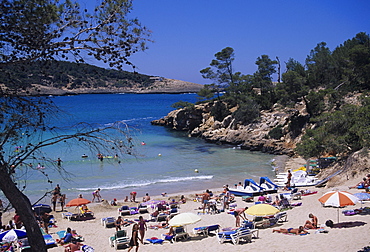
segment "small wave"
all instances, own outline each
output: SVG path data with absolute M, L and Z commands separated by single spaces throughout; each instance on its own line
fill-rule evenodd
M 206 175 L 202 176 L 199 176 L 181 177 L 165 178 L 157 180 L 151 181 L 144 181 L 137 183 L 126 184 L 121 184 L 106 186 L 100 186 L 99 188 L 103 190 L 108 190 L 121 189 L 133 187 L 140 187 L 152 185 L 162 183 L 181 182 L 193 180 L 208 180 L 213 178 L 213 176 L 211 175 Z M 85 191 L 89 191 L 96 190 L 96 187 L 92 188 L 74 188 L 71 190 Z

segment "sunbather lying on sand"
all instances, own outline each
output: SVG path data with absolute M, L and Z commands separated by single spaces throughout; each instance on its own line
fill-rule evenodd
M 289 233 L 298 235 L 301 234 L 307 234 L 308 232 L 304 230 L 303 226 L 301 226 L 297 229 L 291 228 L 286 229 L 280 228 L 282 229 L 275 229 L 274 228 L 273 233 L 275 232 L 280 233 L 289 234 Z

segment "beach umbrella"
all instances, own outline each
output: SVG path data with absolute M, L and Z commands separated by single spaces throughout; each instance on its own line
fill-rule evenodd
M 339 221 L 339 207 L 343 207 L 351 205 L 355 205 L 359 200 L 357 197 L 352 194 L 345 191 L 331 191 L 326 193 L 318 199 L 324 206 L 328 206 L 337 207 L 338 209 L 338 223 Z
M 0 241 L 7 242 L 11 242 L 16 240 L 19 239 L 27 237 L 27 235 L 26 231 L 17 229 L 11 229 L 11 230 L 0 233 Z
M 350 205 L 354 205 L 358 202 L 358 198 L 352 194 L 345 191 L 331 191 L 326 193 L 318 199 L 325 206 L 342 207 Z
M 273 215 L 279 212 L 280 210 L 268 204 L 257 204 L 250 207 L 246 210 L 245 211 L 246 214 L 253 216 L 258 216 L 262 217 L 263 216 Z
M 176 215 L 168 222 L 170 226 L 182 226 L 195 223 L 200 221 L 201 220 L 200 216 L 197 215 L 193 213 L 181 213 L 177 215 Z
M 370 200 L 370 194 L 368 193 L 360 192 L 362 193 L 358 193 L 352 194 L 355 196 L 360 200 L 363 201 Z
M 92 202 L 88 200 L 83 198 L 75 198 L 77 199 L 73 199 L 66 204 L 66 207 L 77 206 L 85 205 L 89 203 L 90 203 Z
M 36 204 L 38 205 L 34 205 L 32 208 L 37 215 L 41 215 L 43 213 L 50 213 L 52 210 L 50 205 L 44 204 Z

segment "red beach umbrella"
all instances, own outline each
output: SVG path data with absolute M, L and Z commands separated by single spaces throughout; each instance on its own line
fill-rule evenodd
M 88 200 L 83 198 L 75 198 L 77 199 L 73 199 L 66 204 L 66 207 L 77 206 L 85 205 L 89 203 L 90 203 L 92 202 Z

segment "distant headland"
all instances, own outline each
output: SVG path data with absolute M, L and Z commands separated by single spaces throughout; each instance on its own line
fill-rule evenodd
M 199 91 L 204 85 L 178 80 L 170 79 L 159 76 L 151 76 L 133 72 L 103 68 L 86 64 L 61 61 L 48 61 L 44 62 L 31 62 L 20 67 L 14 66 L 7 66 L 2 69 L 3 73 L 0 77 L 0 84 L 3 90 L 6 89 L 16 90 L 16 93 L 22 95 L 65 95 L 88 94 L 130 93 L 194 93 Z M 11 79 L 16 81 L 8 82 Z

